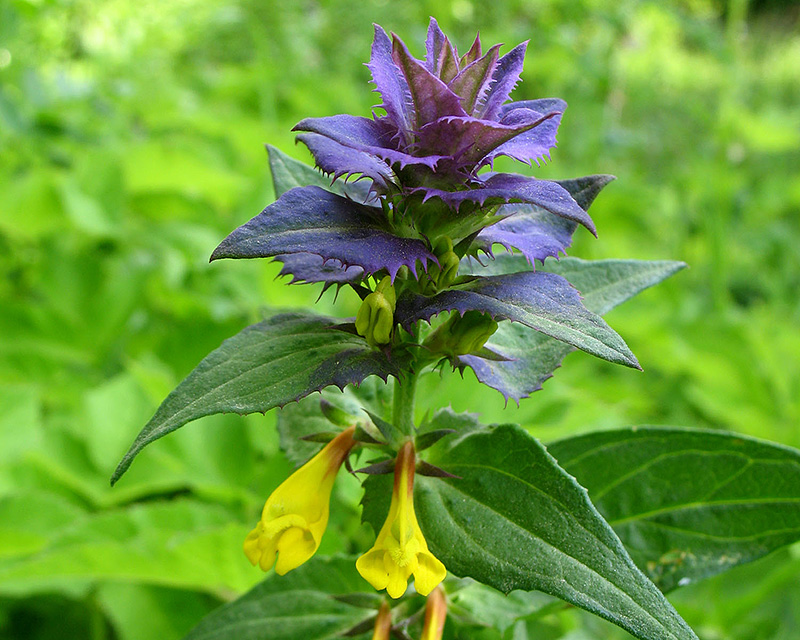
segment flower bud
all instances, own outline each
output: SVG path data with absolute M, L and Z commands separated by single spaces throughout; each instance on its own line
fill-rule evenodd
M 429 595 L 426 602 L 425 615 L 422 633 L 421 640 L 441 640 L 447 613 L 447 604 L 444 592 L 441 586 L 437 586 Z
M 424 342 L 424 346 L 433 352 L 443 354 L 452 357 L 476 352 L 480 350 L 497 329 L 497 322 L 488 315 L 478 311 L 467 311 L 462 317 L 455 312 L 449 320 L 434 331 Z
M 428 275 L 435 284 L 437 289 L 443 289 L 449 287 L 457 276 L 460 260 L 458 256 L 453 250 L 452 240 L 446 236 L 442 236 L 434 243 L 433 252 L 437 257 L 439 264 L 431 264 L 428 268 Z
M 320 397 L 320 409 L 324 417 L 333 424 L 340 427 L 348 427 L 354 424 L 358 419 L 330 402 L 324 397 Z
M 365 297 L 358 312 L 355 325 L 357 333 L 362 336 L 372 345 L 388 344 L 391 340 L 391 336 L 394 325 L 394 314 L 396 302 L 396 294 L 390 278 L 386 276 L 381 281 L 373 292 Z
M 386 602 L 383 602 L 376 617 L 372 640 L 390 640 L 392 621 L 391 612 L 390 608 Z

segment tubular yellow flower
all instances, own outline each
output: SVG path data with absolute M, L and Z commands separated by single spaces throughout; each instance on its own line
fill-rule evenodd
M 391 611 L 387 603 L 383 601 L 376 618 L 372 640 L 389 640 L 392 626 Z
M 310 559 L 317 549 L 328 522 L 330 496 L 338 470 L 356 442 L 353 438 L 355 427 L 350 427 L 341 433 L 329 443 L 315 456 L 283 482 L 267 499 L 257 526 L 248 534 L 243 545 L 245 554 L 253 565 L 259 565 L 265 572 L 275 564 L 276 573 L 283 575 Z
M 356 566 L 360 574 L 377 590 L 386 589 L 391 598 L 399 598 L 406 591 L 408 578 L 413 574 L 415 579 L 415 589 L 422 595 L 427 595 L 446 577 L 446 568 L 429 550 L 416 518 L 413 503 L 413 488 L 415 465 L 415 452 L 413 443 L 408 442 L 400 450 L 395 464 L 394 487 L 388 517 L 380 532 L 372 549 L 358 559 Z
M 428 597 L 426 604 L 425 618 L 421 638 L 421 640 L 441 640 L 447 612 L 447 604 L 444 592 L 441 587 L 436 587 Z

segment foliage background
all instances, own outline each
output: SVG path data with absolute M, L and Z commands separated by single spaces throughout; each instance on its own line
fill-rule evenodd
M 545 442 L 570 433 L 637 424 L 720 427 L 800 447 L 800 66 L 799 9 L 794 2 L 507 0 L 501 2 L 349 0 L 281 2 L 249 0 L 1 0 L 0 5 L 0 639 L 77 638 L 135 640 L 179 638 L 209 611 L 261 579 L 239 550 L 268 493 L 286 474 L 271 416 L 211 416 L 145 450 L 117 488 L 107 486 L 112 468 L 161 400 L 206 353 L 267 310 L 312 305 L 320 291 L 276 281 L 277 265 L 253 261 L 206 263 L 218 241 L 272 200 L 263 142 L 308 161 L 289 129 L 302 117 L 349 113 L 367 115 L 379 97 L 369 92 L 367 61 L 373 21 L 399 33 L 419 56 L 429 15 L 464 49 L 479 28 L 485 43 L 531 41 L 518 99 L 560 95 L 570 103 L 551 165 L 534 170 L 538 177 L 559 178 L 602 172 L 619 176 L 592 207 L 601 238 L 579 235 L 570 255 L 588 258 L 683 259 L 692 268 L 608 315 L 609 322 L 627 339 L 646 371 L 642 374 L 578 355 L 522 407 L 505 407 L 501 395 L 451 373 L 428 379 L 421 410 L 450 398 L 454 409 L 480 412 L 484 421 L 518 421 Z M 800 624 L 800 546 L 703 583 L 682 588 L 671 599 L 703 639 L 795 638 Z M 367 549 L 372 533 L 358 522 L 358 484 L 349 476 L 337 484 L 332 522 L 321 553 Z M 536 638 L 625 638 L 624 632 L 576 611 L 539 620 Z M 321 313 L 354 314 L 357 302 L 343 292 L 336 304 L 329 293 L 317 304 Z

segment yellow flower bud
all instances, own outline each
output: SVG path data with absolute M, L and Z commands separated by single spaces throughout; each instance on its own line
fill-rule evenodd
M 247 536 L 244 543 L 244 552 L 253 565 L 259 565 L 265 572 L 275 564 L 276 573 L 282 575 L 306 562 L 316 552 L 328 522 L 330 497 L 335 479 L 340 467 L 356 442 L 353 438 L 355 427 L 350 427 L 341 433 L 323 448 L 320 452 L 283 482 L 267 499 L 257 526 Z
M 441 640 L 447 612 L 447 604 L 443 588 L 440 586 L 433 590 L 427 598 L 424 622 L 422 631 L 421 640 Z
M 416 591 L 422 595 L 428 595 L 446 576 L 446 568 L 428 549 L 427 544 L 416 519 L 413 501 L 413 485 L 415 469 L 415 452 L 413 443 L 407 442 L 400 450 L 395 464 L 394 485 L 389 513 L 372 549 L 358 559 L 356 566 L 360 574 L 377 590 L 386 589 L 391 598 L 399 598 L 406 590 L 409 577 L 414 574 Z
M 387 603 L 383 601 L 376 618 L 372 640 L 390 640 L 390 636 L 392 624 L 391 611 Z
M 391 336 L 394 325 L 394 314 L 396 302 L 396 294 L 390 278 L 386 275 L 376 287 L 376 290 L 365 297 L 357 314 L 355 326 L 358 334 L 362 336 L 372 345 L 388 344 L 391 340 Z

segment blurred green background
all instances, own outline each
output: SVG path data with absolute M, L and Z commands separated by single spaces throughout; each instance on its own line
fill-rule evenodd
M 519 421 L 544 441 L 574 432 L 645 423 L 724 428 L 800 447 L 800 11 L 796 2 L 687 0 L 667 2 L 576 0 L 427 1 L 349 0 L 279 2 L 248 0 L 0 0 L 0 639 L 170 640 L 180 637 L 208 612 L 261 579 L 240 550 L 267 494 L 288 472 L 274 433 L 274 415 L 208 417 L 146 449 L 114 490 L 107 482 L 114 465 L 165 395 L 214 347 L 268 310 L 312 305 L 320 289 L 276 282 L 277 266 L 263 261 L 207 261 L 218 241 L 272 200 L 264 142 L 308 162 L 306 149 L 294 145 L 291 128 L 300 118 L 345 113 L 367 115 L 380 98 L 370 91 L 366 67 L 374 21 L 401 35 L 419 57 L 431 14 L 464 50 L 479 29 L 485 43 L 531 41 L 517 100 L 558 95 L 570 103 L 550 166 L 501 166 L 551 179 L 607 172 L 618 176 L 592 207 L 600 239 L 580 231 L 570 255 L 588 258 L 682 259 L 692 267 L 608 316 L 646 370 L 641 374 L 575 353 L 535 396 L 507 409 L 500 395 L 456 374 L 429 377 L 421 409 L 450 399 L 455 409 L 478 411 L 486 421 Z M 673 594 L 677 607 L 704 639 L 797 639 L 800 628 L 800 547 Z M 337 487 L 332 523 L 321 552 L 367 549 L 371 533 L 358 524 L 358 484 L 347 476 Z M 573 612 L 546 620 L 542 638 L 624 638 L 626 634 L 590 617 Z M 335 304 L 330 292 L 316 305 L 321 312 L 352 315 L 356 301 L 344 291 Z

